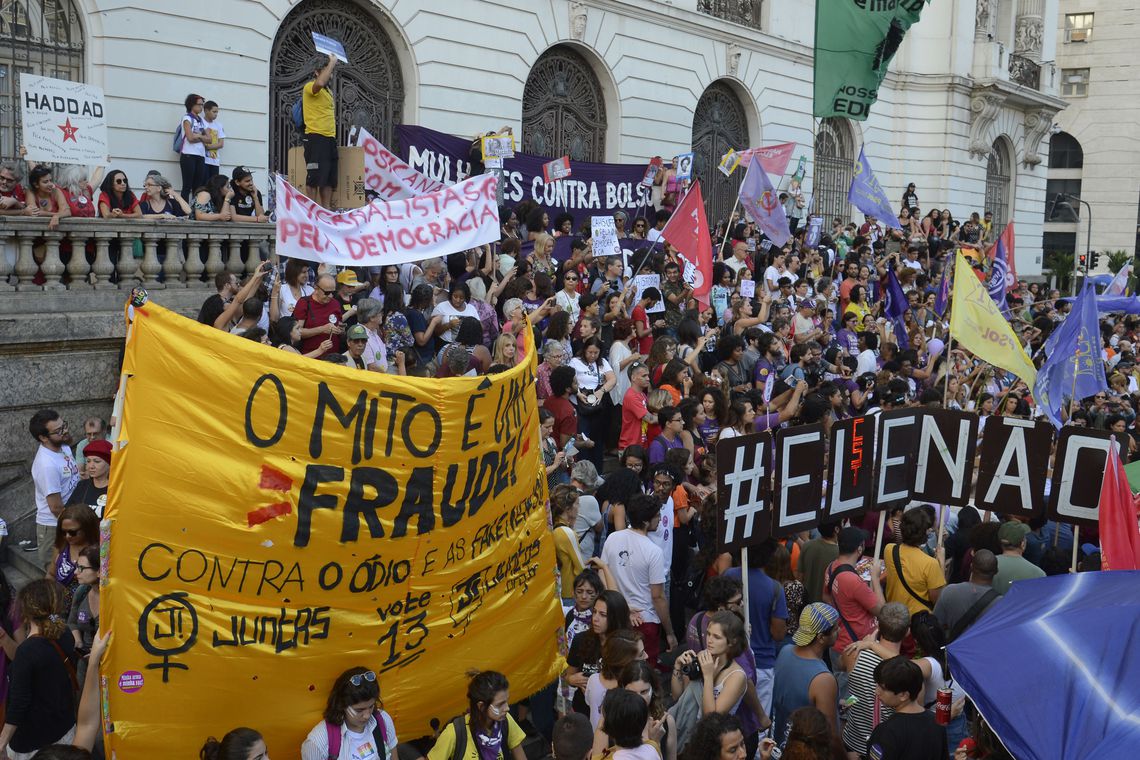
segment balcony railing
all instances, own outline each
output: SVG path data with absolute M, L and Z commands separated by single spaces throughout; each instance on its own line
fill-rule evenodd
M 1015 54 L 1010 55 L 1009 71 L 1010 81 L 1028 88 L 1036 90 L 1040 89 L 1041 66 L 1029 58 Z
M 63 219 L 55 230 L 49 230 L 47 219 L 0 216 L 0 291 L 73 290 L 129 290 L 139 284 L 151 290 L 169 288 L 212 288 L 215 275 L 224 271 L 240 275 L 253 272 L 264 257 L 275 258 L 275 227 L 271 224 L 253 224 L 180 221 Z
M 762 0 L 698 0 L 698 11 L 728 21 L 747 26 L 756 29 L 761 29 L 761 18 Z

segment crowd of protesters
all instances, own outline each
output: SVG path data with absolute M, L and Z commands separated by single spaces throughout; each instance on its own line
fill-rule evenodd
M 1034 417 L 1033 399 L 1022 382 L 958 349 L 946 352 L 947 324 L 935 293 L 943 270 L 961 250 L 983 270 L 995 231 L 989 212 L 958 224 L 947 210 L 923 214 L 913 184 L 903 197 L 899 233 L 868 217 L 861 225 L 838 218 L 811 248 L 796 216 L 791 242 L 775 247 L 747 221 L 732 219 L 718 230 L 709 303 L 697 302 L 676 250 L 660 235 L 670 216 L 665 206 L 614 219 L 635 246 L 630 257 L 594 258 L 588 218 L 549 215 L 530 201 L 501 209 L 501 242 L 443 258 L 372 268 L 342 269 L 296 260 L 263 263 L 243 283 L 232 273 L 219 274 L 197 318 L 206 325 L 305 356 L 365 371 L 443 378 L 499 373 L 537 353 L 542 452 L 569 644 L 564 675 L 522 708 L 512 702 L 506 673 L 472 675 L 468 712 L 416 746 L 434 760 L 457 756 L 522 760 L 528 735 L 540 735 L 560 760 L 610 754 L 654 760 L 741 760 L 755 757 L 938 760 L 950 757 L 1008 757 L 952 679 L 944 649 L 1017 581 L 1067 571 L 1073 537 L 1066 525 L 983 516 L 971 506 L 953 512 L 938 543 L 933 505 L 887 504 L 884 561 L 872 557 L 877 524 L 873 515 L 833 524 L 752 550 L 748 567 L 716 547 L 716 442 L 721 438 L 920 405 L 971 410 L 988 415 Z M 71 740 L 77 724 L 64 679 L 98 639 L 98 518 L 104 502 L 110 452 L 100 420 L 87 421 L 82 468 L 73 455 L 66 421 L 47 409 L 33 417 L 39 557 L 47 574 L 36 601 L 23 599 L 4 623 L 4 663 L 10 670 L 8 721 L 0 746 L 14 752 Z M 376 707 L 380 686 L 374 671 L 362 666 L 336 677 L 324 715 L 301 747 L 302 757 L 388 758 L 398 743 L 389 717 Z M 1139 397 L 1134 346 L 1140 321 L 1106 318 L 1102 354 L 1110 370 L 1110 391 L 1077 404 L 1068 422 L 1127 432 L 1134 452 Z M 1007 298 L 1013 322 L 1031 355 L 1069 309 L 1054 291 L 1020 282 Z M 265 757 L 265 742 L 253 729 L 238 729 L 203 747 L 203 758 Z M 903 317 L 906 349 L 883 314 L 882 280 L 893 269 L 910 304 Z M 46 696 L 11 707 L 29 678 L 51 678 L 63 706 Z M 934 704 L 940 689 L 953 693 L 949 726 L 935 722 Z M 151 177 L 143 205 L 174 197 L 167 181 Z M 195 202 L 192 213 L 226 214 L 232 189 L 219 204 Z M 63 649 L 62 660 L 25 635 L 34 629 Z M 111 185 L 97 205 L 126 214 Z M 572 237 L 567 260 L 552 257 L 555 237 Z M 1081 551 L 1089 567 L 1098 566 L 1095 532 Z M 636 274 L 658 275 L 660 287 L 635 288 Z

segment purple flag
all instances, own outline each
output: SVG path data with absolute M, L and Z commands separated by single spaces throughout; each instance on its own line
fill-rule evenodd
M 950 284 L 950 266 L 944 264 L 939 286 L 936 295 L 934 308 L 940 317 L 944 317 L 949 298 Z
M 999 237 L 995 247 L 995 254 L 992 261 L 991 270 L 986 282 L 986 286 L 990 296 L 1005 317 L 1009 319 L 1008 304 L 1006 297 L 1006 292 L 1009 285 L 1009 274 L 1008 253 L 1003 239 Z
M 848 201 L 866 215 L 875 217 L 890 227 L 901 230 L 901 226 L 884 191 L 875 177 L 862 148 L 855 164 L 853 177 L 848 196 Z
M 909 341 L 903 321 L 903 316 L 908 306 L 908 302 L 894 270 L 888 268 L 887 276 L 883 282 L 884 316 L 891 321 L 900 349 L 909 348 Z
M 785 211 L 766 172 L 758 161 L 753 161 L 749 165 L 739 191 L 739 199 L 746 212 L 757 224 L 763 233 L 777 246 L 783 246 L 791 236 Z

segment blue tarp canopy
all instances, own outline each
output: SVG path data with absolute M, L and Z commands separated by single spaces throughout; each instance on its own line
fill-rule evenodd
M 1020 760 L 1047 760 L 1089 758 L 1119 759 L 1140 757 L 1140 570 L 1083 573 L 1019 581 L 966 632 L 947 648 L 952 673 L 1012 755 Z

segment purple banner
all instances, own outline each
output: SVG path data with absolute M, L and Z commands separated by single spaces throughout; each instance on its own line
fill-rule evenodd
M 575 233 L 592 216 L 611 215 L 617 211 L 625 211 L 630 217 L 643 216 L 650 205 L 651 189 L 640 185 L 645 169 L 645 164 L 608 164 L 571 161 L 571 178 L 547 184 L 543 179 L 543 165 L 555 158 L 516 153 L 515 157 L 504 160 L 504 200 L 511 207 L 527 198 L 535 201 L 546 210 L 552 223 L 559 214 L 567 212 L 573 216 Z M 471 167 L 468 159 L 470 140 L 418 126 L 397 125 L 398 155 L 414 169 L 436 180 L 451 185 L 468 177 Z

